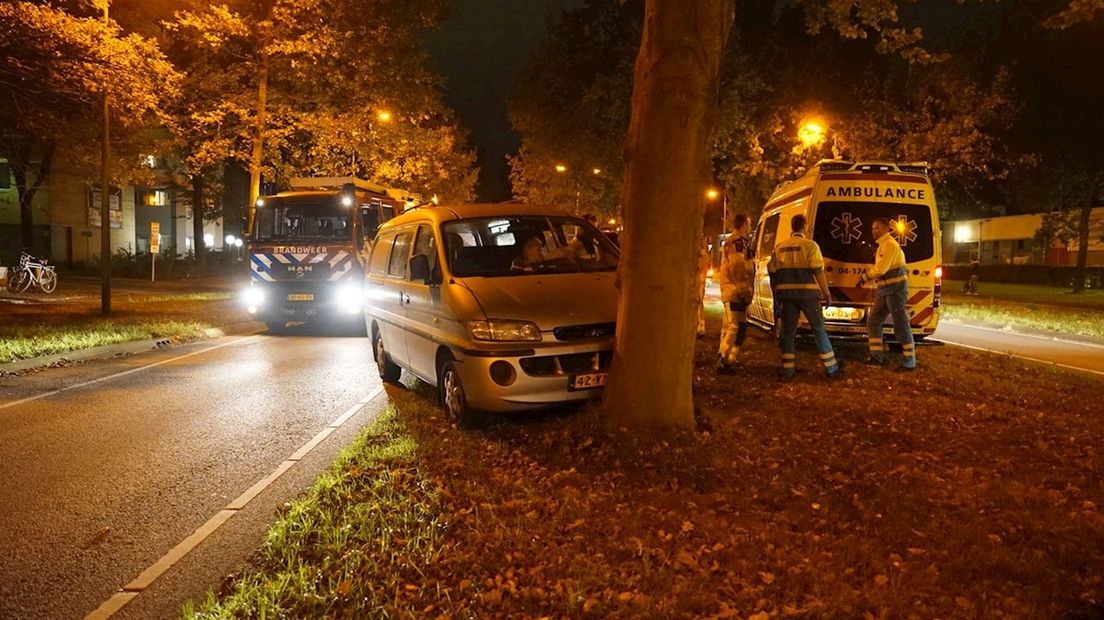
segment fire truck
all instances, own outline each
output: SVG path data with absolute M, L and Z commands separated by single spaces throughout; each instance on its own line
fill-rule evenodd
M 248 313 L 266 324 L 270 333 L 281 333 L 289 322 L 343 324 L 363 330 L 363 269 L 378 227 L 386 221 L 421 202 L 420 196 L 353 177 L 292 178 L 289 190 L 261 197 L 257 200 L 253 227 L 246 247 L 250 270 L 250 283 L 241 296 Z

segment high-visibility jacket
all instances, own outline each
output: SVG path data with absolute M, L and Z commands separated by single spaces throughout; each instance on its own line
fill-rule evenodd
M 884 289 L 887 293 L 890 287 L 906 281 L 907 277 L 906 259 L 903 250 L 891 233 L 886 233 L 877 240 L 878 247 L 874 266 L 866 269 L 866 278 L 875 283 L 881 293 Z
M 816 275 L 824 269 L 824 262 L 820 248 L 814 241 L 807 239 L 800 233 L 795 233 L 791 238 L 782 242 L 775 247 L 768 266 L 774 298 L 782 300 L 789 299 L 820 298 L 820 287 L 816 280 Z
M 720 284 L 721 298 L 722 302 L 750 301 L 752 292 L 754 266 L 751 255 L 751 248 L 750 241 L 745 237 L 733 235 L 724 240 L 720 270 Z

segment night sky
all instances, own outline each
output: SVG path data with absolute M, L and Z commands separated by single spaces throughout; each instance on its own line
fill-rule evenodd
M 478 200 L 501 201 L 510 197 L 506 155 L 516 153 L 520 140 L 512 130 L 507 117 L 507 102 L 514 89 L 514 80 L 530 54 L 547 36 L 549 26 L 565 10 L 581 6 L 584 0 L 456 0 L 450 17 L 439 30 L 429 35 L 429 47 L 438 71 L 447 79 L 446 101 L 456 112 L 469 131 L 479 154 L 480 175 L 476 190 Z

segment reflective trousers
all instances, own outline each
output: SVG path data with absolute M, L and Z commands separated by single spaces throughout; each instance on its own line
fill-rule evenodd
M 901 282 L 878 289 L 874 304 L 867 317 L 868 340 L 870 357 L 880 363 L 884 362 L 886 349 L 883 339 L 883 324 L 887 316 L 891 316 L 897 341 L 903 348 L 903 357 L 902 366 L 906 368 L 916 368 L 915 345 L 907 309 L 908 291 L 907 282 Z
M 792 376 L 796 370 L 796 351 L 795 340 L 799 315 L 804 315 L 814 334 L 818 352 L 827 374 L 834 375 L 839 369 L 831 343 L 826 333 L 820 300 L 812 297 L 778 300 L 781 305 L 781 316 L 782 326 L 781 341 L 783 376 Z
M 748 306 L 747 302 L 730 302 L 724 304 L 724 319 L 718 352 L 722 361 L 729 364 L 734 363 L 745 339 L 747 331 L 747 316 L 746 311 Z

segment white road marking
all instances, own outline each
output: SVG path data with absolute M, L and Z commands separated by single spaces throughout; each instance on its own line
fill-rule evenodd
M 998 354 L 1007 356 L 1023 360 L 1046 364 L 1066 369 L 1093 374 L 1100 376 L 1104 376 L 1104 371 L 1100 371 L 1051 361 L 1043 359 L 1015 354 L 1008 351 L 1003 351 L 974 346 L 939 338 L 937 341 L 952 345 L 974 350 Z
M 86 616 L 84 620 L 105 620 L 111 617 L 180 560 L 217 530 L 300 460 L 349 419 L 383 392 L 381 385 L 347 410 L 305 444 L 277 466 L 275 470 L 253 485 L 196 530 L 115 594 Z
M 1104 349 L 1104 344 L 1100 344 L 1054 337 L 1049 337 L 1009 330 L 986 327 L 957 322 L 952 320 L 946 320 L 947 323 L 960 327 L 970 329 L 975 329 L 1019 337 L 1033 338 L 1047 342 L 1055 342 L 1080 346 Z
M 260 336 L 255 335 L 236 339 L 182 355 L 99 378 L 68 386 L 33 396 L 0 404 L 0 409 L 12 407 L 49 397 L 67 391 L 91 385 L 138 372 L 144 370 L 184 359 L 212 351 L 235 344 L 245 343 Z

